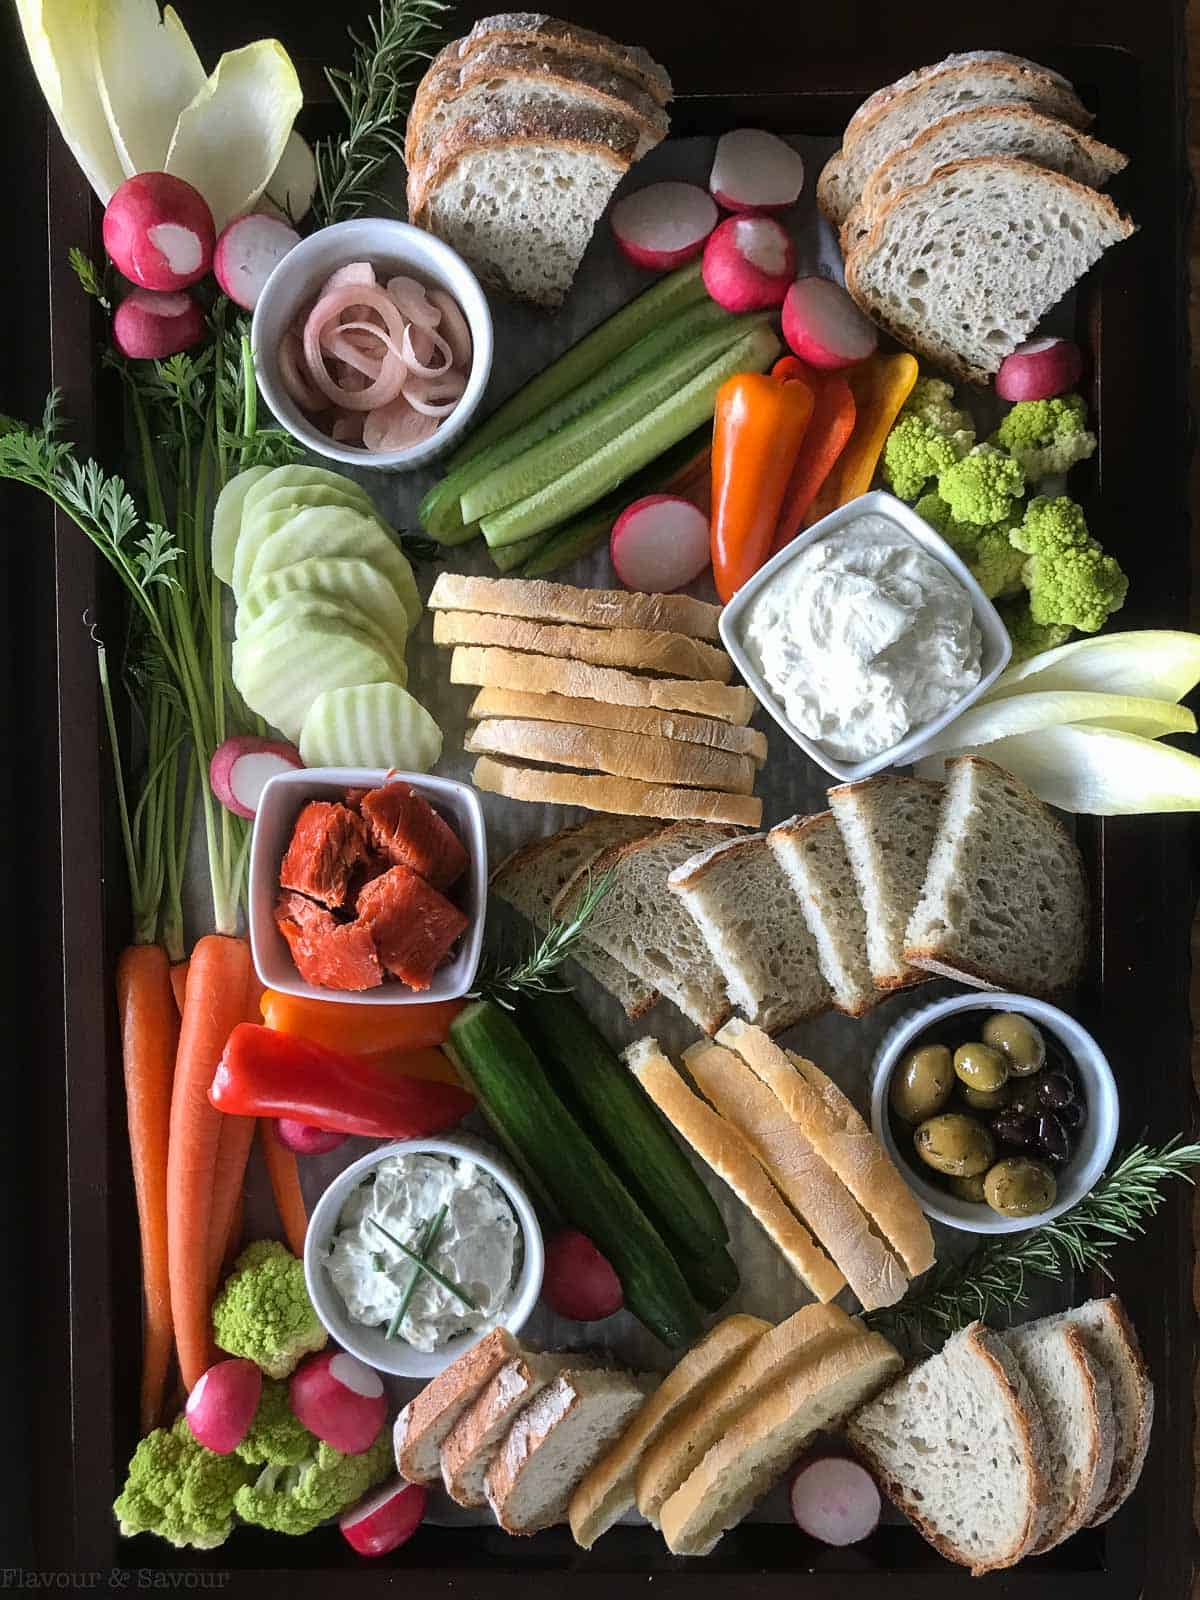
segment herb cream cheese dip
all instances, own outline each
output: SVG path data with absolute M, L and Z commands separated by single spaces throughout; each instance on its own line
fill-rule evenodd
M 960 700 L 981 678 L 981 637 L 967 589 L 903 529 L 883 515 L 872 513 L 860 516 L 811 545 L 783 567 L 750 604 L 745 629 L 746 649 L 795 726 L 836 759 L 852 762 L 880 754 Z
M 396 1335 L 418 1350 L 431 1353 L 457 1335 L 491 1326 L 504 1310 L 519 1266 L 520 1228 L 509 1201 L 491 1175 L 471 1161 L 427 1152 L 386 1158 L 346 1201 L 324 1265 L 352 1320 L 368 1326 L 390 1325 L 416 1271 L 419 1277 Z M 474 1310 L 422 1270 L 380 1230 L 420 1253 L 426 1229 L 444 1205 L 445 1215 L 426 1259 L 439 1274 L 462 1290 L 476 1306 Z

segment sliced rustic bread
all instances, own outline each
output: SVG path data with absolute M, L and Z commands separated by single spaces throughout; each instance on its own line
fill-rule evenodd
M 719 1031 L 716 1042 L 736 1052 L 768 1087 L 808 1141 L 852 1193 L 874 1228 L 900 1256 L 911 1276 L 916 1277 L 934 1263 L 934 1245 L 930 1227 L 911 1191 L 851 1102 L 815 1064 L 798 1055 L 779 1049 L 763 1031 L 734 1018 Z
M 441 1478 L 440 1447 L 462 1414 L 504 1365 L 520 1353 L 520 1345 L 506 1329 L 496 1328 L 489 1331 L 447 1367 L 399 1412 L 394 1427 L 394 1450 L 398 1470 L 408 1481 L 430 1483 Z
M 434 614 L 433 641 L 435 645 L 498 647 L 601 666 L 631 668 L 684 678 L 728 683 L 734 669 L 730 657 L 722 650 L 687 636 L 663 630 L 615 627 L 603 629 L 541 623 L 482 613 L 439 611 Z
M 943 1556 L 970 1568 L 974 1576 L 1013 1565 L 1036 1547 L 1049 1494 L 1050 1459 L 1043 1419 L 1017 1361 L 1002 1339 L 976 1321 L 951 1338 L 939 1353 L 918 1365 L 851 1417 L 847 1431 L 851 1443 L 878 1479 L 887 1494 Z
M 929 975 L 903 961 L 904 933 L 922 890 L 939 818 L 943 785 L 893 773 L 884 773 L 854 784 L 835 787 L 827 792 L 831 809 L 840 831 L 864 913 L 867 955 L 875 987 L 888 991 L 927 981 Z
M 530 1535 L 566 1520 L 569 1502 L 575 1487 L 625 1428 L 640 1406 L 651 1384 L 623 1371 L 570 1368 L 560 1374 L 519 1413 L 496 1450 L 486 1473 L 486 1496 L 500 1527 L 512 1535 Z
M 654 785 L 641 780 L 553 771 L 525 765 L 504 758 L 481 756 L 474 766 L 472 780 L 478 789 L 530 803 L 583 806 L 591 810 L 674 821 L 684 818 L 754 827 L 761 823 L 762 801 L 756 798 L 703 789 Z
M 573 1493 L 569 1508 L 569 1519 L 575 1543 L 587 1550 L 635 1504 L 635 1480 L 640 1459 L 683 1414 L 701 1402 L 710 1388 L 754 1343 L 770 1330 L 770 1324 L 758 1318 L 738 1313 L 717 1324 L 685 1355 L 646 1400 L 616 1443 L 591 1469 Z
M 673 1554 L 700 1556 L 709 1554 L 726 1531 L 737 1524 L 770 1489 L 802 1448 L 822 1429 L 832 1427 L 874 1393 L 903 1366 L 898 1352 L 881 1336 L 867 1331 L 823 1352 L 788 1379 L 761 1395 L 704 1457 L 660 1511 L 661 1530 Z
M 975 756 L 961 756 L 946 763 L 946 792 L 922 894 L 906 930 L 903 958 L 910 964 L 975 986 L 1046 995 L 1068 986 L 1079 977 L 1087 947 L 1088 887 L 1079 851 L 1064 827 L 1030 789 L 995 764 Z
M 503 689 L 481 689 L 467 712 L 469 721 L 496 717 L 530 719 L 606 728 L 661 737 L 748 757 L 760 768 L 766 759 L 767 742 L 760 730 L 736 726 L 712 718 L 619 705 L 553 693 L 539 694 Z
M 685 1050 L 682 1060 L 696 1085 L 720 1115 L 744 1136 L 778 1189 L 834 1261 L 866 1311 L 892 1305 L 902 1297 L 908 1286 L 907 1274 L 893 1252 L 871 1230 L 867 1218 L 839 1178 L 812 1147 L 766 1085 L 736 1053 L 716 1044 L 698 1043 Z
M 712 789 L 747 795 L 753 789 L 756 769 L 750 757 L 652 735 L 530 719 L 494 718 L 481 721 L 469 732 L 464 747 L 468 753 L 501 755 L 537 763 L 606 773 L 653 783 Z
M 636 1475 L 637 1510 L 657 1527 L 661 1508 L 687 1478 L 709 1450 L 760 1395 L 772 1392 L 830 1347 L 848 1343 L 860 1327 L 837 1306 L 807 1305 L 761 1336 L 704 1395 L 700 1404 L 686 1411 L 641 1458 Z
M 749 1019 L 774 1034 L 827 1010 L 831 993 L 822 972 L 813 937 L 798 900 L 762 834 L 719 844 L 680 865 L 668 877 L 668 888 L 680 899 L 700 928 L 711 953 L 725 979 L 731 1000 Z
M 928 181 L 895 194 L 872 214 L 870 233 L 855 245 L 846 262 L 846 287 L 862 310 L 902 344 L 958 378 L 983 384 L 1110 246 L 1129 236 L 1135 229 L 1106 196 L 1055 172 L 1015 157 L 987 155 L 939 167 Z
M 617 590 L 584 589 L 551 581 L 479 577 L 442 572 L 436 580 L 428 602 L 430 610 L 457 610 L 597 628 L 627 628 L 671 632 L 709 641 L 717 641 L 720 607 L 680 594 L 659 595 Z
M 1011 67 L 1046 76 L 1058 84 L 1061 89 L 1073 92 L 1070 80 L 1049 67 L 1008 52 L 991 50 L 952 53 L 936 63 L 920 67 L 876 91 L 861 104 L 849 119 L 844 136 L 844 143 L 851 144 L 856 141 L 861 128 L 872 121 L 876 113 L 888 105 L 900 95 L 949 69 L 980 65 L 985 70 L 992 64 L 1005 64 Z M 1092 120 L 1085 112 L 1081 126 Z
M 619 43 L 602 34 L 545 14 L 516 12 L 495 14 L 478 20 L 464 37 L 448 45 L 434 61 L 434 67 L 448 59 L 464 59 L 489 44 L 500 42 L 532 48 L 552 48 L 608 65 L 634 79 L 661 105 L 667 105 L 673 96 L 670 76 L 643 48 Z
M 522 1353 L 505 1363 L 461 1416 L 440 1447 L 442 1480 L 448 1495 L 460 1505 L 471 1507 L 486 1505 L 486 1474 L 496 1450 L 518 1413 L 573 1363 L 570 1355 Z
M 692 1092 L 653 1038 L 637 1040 L 624 1053 L 624 1058 L 646 1092 L 690 1146 L 729 1187 L 771 1239 L 798 1278 L 819 1301 L 828 1302 L 845 1286 L 845 1277 L 823 1253 L 777 1191 L 750 1145 L 740 1132 Z
M 767 832 L 768 844 L 801 907 L 813 937 L 820 966 L 832 992 L 834 1006 L 855 1018 L 870 1010 L 883 997 L 875 985 L 868 958 L 864 912 L 840 830 L 830 811 L 811 817 L 794 817 Z

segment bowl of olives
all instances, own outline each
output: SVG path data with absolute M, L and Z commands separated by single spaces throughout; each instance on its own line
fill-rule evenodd
M 1070 1015 L 1045 1002 L 1021 995 L 972 992 L 933 1002 L 904 1017 L 883 1040 L 873 1069 L 872 1112 L 874 1131 L 931 1218 L 967 1231 L 992 1235 L 1025 1230 L 1066 1211 L 1093 1188 L 1112 1155 L 1118 1124 L 1118 1096 L 1109 1063 L 1093 1038 Z

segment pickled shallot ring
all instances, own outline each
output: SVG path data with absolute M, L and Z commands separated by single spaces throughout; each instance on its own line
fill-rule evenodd
M 431 330 L 439 325 L 442 313 L 438 307 L 431 302 L 425 289 L 417 280 L 404 276 L 395 276 L 387 281 L 386 292 L 391 301 L 408 320 Z
M 431 417 L 441 417 L 449 414 L 457 405 L 465 386 L 465 379 L 457 370 L 433 378 L 411 377 L 407 380 L 402 391 L 404 397 L 414 410 Z
M 368 262 L 350 262 L 335 270 L 324 283 L 320 292 L 322 296 L 331 291 L 350 284 L 377 286 L 377 277 L 374 269 Z
M 403 340 L 405 325 L 394 303 L 378 288 L 372 293 L 357 284 L 348 284 L 322 297 L 309 315 L 303 331 L 304 354 L 312 381 L 333 403 L 355 411 L 368 411 L 395 398 L 407 377 L 404 362 L 389 352 L 382 362 L 378 378 L 360 393 L 351 393 L 337 384 L 327 369 L 321 345 L 323 330 L 350 306 L 366 303 L 379 312 L 394 344 Z
M 282 338 L 279 350 L 279 370 L 284 386 L 290 397 L 302 411 L 309 413 L 320 411 L 325 405 L 324 395 L 308 381 L 307 369 L 299 336 L 290 330 Z
M 452 368 L 453 358 L 449 343 L 439 334 L 430 330 L 424 330 L 432 341 L 435 350 L 440 350 L 444 356 L 442 364 L 436 367 L 420 362 L 413 347 L 412 330 L 406 326 L 401 342 L 400 356 L 409 370 L 419 376 L 433 378 L 448 372 Z
M 461 310 L 447 290 L 435 288 L 428 291 L 429 300 L 442 311 L 442 319 L 437 326 L 439 330 L 451 346 L 454 366 L 468 368 L 471 362 L 473 348 L 469 325 Z

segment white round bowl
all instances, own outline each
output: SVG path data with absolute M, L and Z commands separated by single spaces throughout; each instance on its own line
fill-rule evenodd
M 1114 1149 L 1119 1121 L 1119 1100 L 1110 1064 L 1092 1036 L 1070 1015 L 1047 1002 L 1017 994 L 976 991 L 931 1002 L 909 1013 L 897 1022 L 881 1042 L 873 1068 L 871 1111 L 873 1131 L 919 1201 L 926 1215 L 953 1228 L 978 1234 L 997 1235 L 1027 1231 L 1064 1213 L 1091 1191 L 1105 1170 Z M 1033 1216 L 1017 1218 L 1000 1215 L 987 1206 L 963 1201 L 923 1177 L 917 1160 L 901 1151 L 893 1135 L 888 1099 L 891 1076 L 900 1059 L 922 1034 L 948 1017 L 972 1011 L 1020 1013 L 1057 1038 L 1074 1063 L 1086 1099 L 1088 1115 L 1070 1161 L 1056 1173 L 1058 1184 L 1054 1206 Z
M 403 471 L 424 464 L 450 447 L 463 435 L 486 390 L 493 362 L 493 324 L 487 300 L 477 278 L 456 251 L 423 230 L 401 221 L 378 218 L 362 218 L 324 228 L 304 239 L 277 264 L 263 288 L 253 315 L 251 340 L 257 379 L 265 400 L 281 426 L 310 451 L 345 465 Z M 430 438 L 399 451 L 377 452 L 336 443 L 310 422 L 290 398 L 279 374 L 278 351 L 284 334 L 334 270 L 356 259 L 370 261 L 384 277 L 402 273 L 449 292 L 460 305 L 470 329 L 473 347 L 472 364 L 464 395 Z
M 489 1326 L 502 1326 L 517 1335 L 532 1314 L 541 1290 L 544 1268 L 544 1244 L 541 1228 L 527 1194 L 510 1169 L 489 1145 L 468 1135 L 455 1139 L 432 1139 L 397 1142 L 379 1148 L 348 1166 L 324 1191 L 313 1210 L 305 1239 L 304 1266 L 307 1291 L 319 1318 L 336 1344 L 372 1367 L 397 1376 L 425 1380 L 434 1377 L 489 1330 L 484 1327 L 452 1339 L 435 1352 L 418 1351 L 399 1338 L 388 1340 L 384 1327 L 368 1327 L 349 1318 L 346 1306 L 323 1265 L 343 1208 L 352 1191 L 383 1161 L 399 1154 L 429 1154 L 473 1161 L 500 1185 L 512 1207 L 522 1235 L 523 1253 L 515 1283 L 501 1315 Z

